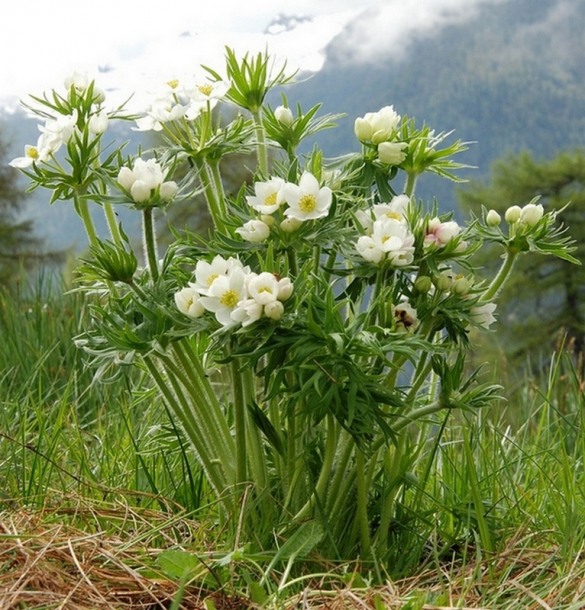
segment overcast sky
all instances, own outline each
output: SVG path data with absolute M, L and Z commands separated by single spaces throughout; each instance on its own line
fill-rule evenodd
M 219 69 L 223 67 L 223 47 L 228 45 L 241 52 L 268 49 L 271 54 L 288 59 L 291 66 L 316 70 L 320 68 L 323 47 L 353 18 L 361 16 L 359 22 L 346 35 L 348 58 L 358 61 L 379 57 L 381 53 L 400 53 L 413 33 L 430 30 L 448 22 L 469 17 L 477 5 L 507 0 L 331 0 L 234 0 L 166 0 L 156 3 L 151 0 L 7 0 L 0 26 L 0 100 L 24 98 L 29 93 L 39 94 L 51 88 L 60 88 L 64 78 L 75 70 L 88 71 L 104 89 L 126 89 L 130 92 L 164 82 L 170 78 L 194 74 L 202 63 Z M 278 13 L 312 16 L 315 20 L 290 33 L 268 36 L 261 33 Z M 98 66 L 109 71 L 97 75 Z

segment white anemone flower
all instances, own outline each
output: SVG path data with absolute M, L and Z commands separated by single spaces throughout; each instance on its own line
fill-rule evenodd
M 156 98 L 145 111 L 144 116 L 136 120 L 136 124 L 135 131 L 160 131 L 164 128 L 162 124 L 180 119 L 185 115 L 187 107 L 178 101 L 177 97 L 172 91 L 166 94 Z
M 55 150 L 55 144 L 52 138 L 46 134 L 41 134 L 38 139 L 36 145 L 25 145 L 24 150 L 24 156 L 13 159 L 9 164 L 12 167 L 20 169 L 24 169 L 30 167 L 35 163 L 41 163 L 47 160 Z
M 470 313 L 471 313 L 472 318 L 476 324 L 485 329 L 489 329 L 492 323 L 496 321 L 494 314 L 496 308 L 496 304 L 492 303 L 484 303 L 486 304 L 479 305 L 472 308 Z
M 254 185 L 254 196 L 247 196 L 246 201 L 251 207 L 262 214 L 272 215 L 281 206 L 282 202 L 281 192 L 286 182 L 282 178 L 274 177 L 265 182 L 256 182 Z
M 390 218 L 395 220 L 402 221 L 406 220 L 405 215 L 410 204 L 410 198 L 405 194 L 395 196 L 389 203 L 377 204 L 373 206 L 372 211 L 376 220 L 382 220 Z
M 108 114 L 105 110 L 101 110 L 91 116 L 89 121 L 88 126 L 90 133 L 97 135 L 99 135 L 105 132 L 108 126 L 109 122 Z
M 378 249 L 385 253 L 385 257 L 395 266 L 405 266 L 411 264 L 414 258 L 414 237 L 406 225 L 406 224 L 393 218 L 387 218 L 383 220 L 375 220 L 371 238 Z
M 206 296 L 201 296 L 200 301 L 205 309 L 215 314 L 217 321 L 223 326 L 233 325 L 234 321 L 231 316 L 232 313 L 239 303 L 247 298 L 246 289 L 246 274 L 243 268 L 236 266 L 229 271 L 229 275 L 221 275 L 213 280 L 207 291 Z
M 251 274 L 248 276 L 247 287 L 248 296 L 263 306 L 275 301 L 278 300 L 280 289 L 278 279 L 271 273 L 267 272 L 263 272 L 259 274 Z
M 219 255 L 216 255 L 211 263 L 203 260 L 198 261 L 195 268 L 195 285 L 197 289 L 201 294 L 205 295 L 213 282 L 217 278 L 228 274 L 230 267 L 230 262 Z
M 244 240 L 253 243 L 259 243 L 264 241 L 269 237 L 270 231 L 270 227 L 263 220 L 253 220 L 248 221 L 241 227 L 236 229 L 235 232 L 239 234 Z
M 261 318 L 265 308 L 253 298 L 241 300 L 233 310 L 230 315 L 232 321 L 240 324 L 244 327 L 247 327 Z
M 292 183 L 288 183 L 283 187 L 282 196 L 289 206 L 284 212 L 287 217 L 294 218 L 302 222 L 327 216 L 332 202 L 332 191 L 328 186 L 321 187 L 316 177 L 312 174 L 306 171 L 302 175 L 298 185 Z
M 401 118 L 394 110 L 393 106 L 385 106 L 377 112 L 366 113 L 364 116 L 355 120 L 354 129 L 356 135 L 359 140 L 363 142 L 371 142 L 375 144 L 390 140 L 394 134 L 397 128 Z
M 199 300 L 200 296 L 194 284 L 190 283 L 188 286 L 183 288 L 176 293 L 175 292 L 174 298 L 177 308 L 184 314 L 191 318 L 199 318 L 205 311 L 205 309 Z
M 445 246 L 448 242 L 457 237 L 460 233 L 461 229 L 457 222 L 451 221 L 442 222 L 438 217 L 434 217 L 429 222 L 424 240 L 424 245 L 427 247 L 432 246 L 441 247 Z
M 178 189 L 176 183 L 169 181 L 165 182 L 162 167 L 155 159 L 144 160 L 137 157 L 132 168 L 124 166 L 119 171 L 117 179 L 119 185 L 131 195 L 133 201 L 137 203 L 143 203 L 152 197 L 157 189 L 160 197 L 164 201 L 170 201 L 175 195 Z
M 64 144 L 68 142 L 75 131 L 78 118 L 78 113 L 76 109 L 69 115 L 60 115 L 57 117 L 52 119 L 48 119 L 43 126 L 39 126 L 40 131 L 46 134 L 56 142 L 58 141 L 60 144 Z
M 376 264 L 381 262 L 384 256 L 384 252 L 376 243 L 371 236 L 364 235 L 359 238 L 356 243 L 356 248 L 358 252 L 365 260 Z
M 272 320 L 277 321 L 281 319 L 284 313 L 284 305 L 279 301 L 268 303 L 268 304 L 264 306 L 264 315 Z

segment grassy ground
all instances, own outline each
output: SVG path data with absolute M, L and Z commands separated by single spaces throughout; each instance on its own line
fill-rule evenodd
M 352 565 L 333 565 L 311 555 L 291 573 L 245 548 L 226 548 L 212 512 L 205 508 L 206 489 L 188 450 L 144 379 L 142 394 L 131 393 L 126 379 L 110 384 L 92 384 L 93 373 L 73 344 L 84 308 L 75 295 L 37 297 L 39 293 L 61 294 L 45 285 L 32 296 L 1 294 L 0 300 L 0 608 L 117 608 L 237 608 L 258 605 L 277 608 L 463 608 L 576 610 L 585 607 L 585 484 L 583 466 L 585 451 L 583 379 L 567 355 L 553 361 L 547 378 L 526 380 L 507 402 L 479 414 L 449 417 L 431 468 L 412 473 L 414 483 L 404 487 L 394 529 L 396 554 L 386 564 L 386 585 L 371 587 L 368 573 Z

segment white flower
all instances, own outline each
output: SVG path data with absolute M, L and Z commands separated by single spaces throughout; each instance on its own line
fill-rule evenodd
M 303 222 L 293 217 L 289 217 L 287 218 L 283 219 L 279 226 L 282 231 L 286 233 L 291 233 L 299 229 Z
M 438 247 L 443 247 L 450 241 L 459 235 L 461 228 L 455 221 L 442 222 L 438 217 L 434 217 L 429 222 L 424 240 L 424 245 L 428 247 L 434 245 Z
M 45 137 L 44 146 L 53 153 L 57 151 L 61 146 L 69 141 L 75 131 L 78 118 L 77 110 L 73 110 L 72 115 L 61 115 L 52 119 L 47 119 L 44 125 L 39 127 L 39 129 Z
M 259 243 L 265 241 L 269 236 L 270 232 L 270 228 L 266 223 L 261 220 L 251 220 L 246 222 L 243 226 L 235 230 L 244 240 L 253 243 Z
M 230 315 L 232 321 L 240 324 L 245 327 L 255 322 L 262 317 L 264 310 L 263 306 L 253 299 L 242 299 L 233 310 Z
M 164 181 L 160 186 L 159 193 L 161 200 L 167 202 L 172 200 L 176 196 L 178 189 L 178 185 L 173 181 Z
M 200 296 L 194 285 L 190 283 L 188 286 L 175 293 L 174 297 L 177 308 L 184 314 L 192 318 L 199 318 L 205 311 L 205 309 L 199 300 Z
M 89 87 L 90 81 L 87 73 L 78 71 L 74 71 L 70 76 L 66 77 L 64 82 L 65 88 L 69 91 L 73 87 L 77 93 L 82 93 Z
M 223 326 L 232 325 L 234 321 L 231 315 L 234 310 L 239 303 L 247 298 L 245 286 L 246 282 L 246 274 L 243 268 L 238 266 L 233 266 L 229 271 L 229 275 L 220 275 L 213 280 L 207 291 L 206 296 L 201 296 L 200 301 L 206 310 L 213 312 L 218 322 Z
M 278 280 L 278 295 L 277 297 L 279 301 L 285 301 L 289 299 L 292 295 L 293 291 L 293 285 L 289 277 L 285 277 Z
M 370 236 L 361 236 L 356 243 L 356 248 L 359 254 L 368 262 L 379 263 L 383 259 L 384 255 L 383 251 Z
M 492 303 L 487 303 L 482 305 L 473 307 L 470 312 L 473 320 L 477 325 L 486 329 L 489 329 L 490 325 L 497 320 L 493 314 L 496 308 L 496 305 Z
M 272 214 L 279 208 L 282 203 L 281 191 L 285 184 L 284 180 L 278 177 L 274 177 L 265 182 L 256 182 L 254 185 L 254 196 L 247 196 L 245 201 L 254 209 L 263 214 Z
M 535 226 L 540 220 L 543 217 L 544 211 L 542 204 L 536 204 L 530 203 L 521 208 L 520 221 L 521 222 L 530 227 Z
M 372 209 L 376 220 L 383 220 L 389 218 L 401 221 L 405 221 L 405 214 L 410 204 L 410 198 L 406 195 L 396 195 L 389 203 L 375 204 Z
M 399 123 L 401 117 L 394 111 L 393 106 L 387 106 L 374 113 L 368 113 L 362 117 L 356 119 L 354 126 L 355 133 L 358 139 L 363 142 L 371 142 L 375 144 L 390 140 L 394 134 Z
M 159 163 L 154 159 L 150 159 L 146 161 L 141 158 L 137 158 L 134 163 L 132 169 L 125 166 L 120 169 L 118 174 L 117 181 L 123 189 L 129 192 L 134 202 L 138 203 L 142 203 L 151 198 L 156 190 L 162 188 L 164 177 L 162 169 Z M 176 185 L 171 182 L 167 182 L 161 195 L 164 201 L 167 197 L 176 193 Z
M 215 279 L 221 276 L 228 274 L 230 269 L 234 264 L 230 261 L 236 259 L 225 259 L 219 255 L 216 255 L 210 264 L 209 262 L 202 260 L 198 261 L 195 268 L 195 285 L 200 294 L 205 295 Z
M 101 134 L 105 132 L 108 126 L 109 120 L 106 110 L 101 110 L 90 117 L 88 127 L 90 132 L 97 135 Z
M 407 155 L 405 151 L 408 145 L 403 142 L 381 142 L 378 146 L 378 159 L 383 163 L 389 165 L 400 165 L 405 160 Z
M 294 218 L 302 222 L 308 220 L 321 218 L 327 215 L 332 202 L 332 191 L 328 186 L 321 187 L 316 177 L 312 174 L 305 171 L 302 175 L 298 185 L 291 183 L 286 183 L 282 191 L 282 197 L 289 206 L 284 212 L 287 217 Z
M 189 120 L 193 120 L 204 110 L 210 110 L 214 108 L 218 101 L 225 97 L 231 85 L 228 81 L 218 81 L 216 82 L 207 82 L 196 84 L 192 89 L 185 89 L 185 93 L 188 99 L 188 105 L 184 116 Z
M 38 137 L 37 145 L 26 145 L 24 148 L 24 156 L 13 159 L 9 164 L 12 167 L 23 169 L 30 167 L 34 163 L 42 163 L 55 151 L 51 145 L 51 138 L 44 134 Z
M 248 296 L 263 306 L 275 301 L 278 300 L 279 292 L 279 287 L 277 278 L 271 273 L 267 272 L 263 272 L 259 274 L 251 274 L 248 276 L 247 287 Z
M 172 91 L 158 97 L 148 106 L 144 113 L 144 116 L 136 120 L 136 131 L 161 131 L 164 123 L 170 122 L 178 119 L 184 116 L 186 111 L 186 105 L 182 103 Z
M 356 243 L 356 248 L 363 258 L 371 262 L 378 263 L 384 258 L 388 259 L 393 266 L 406 266 L 413 262 L 414 254 L 414 237 L 406 225 L 402 222 L 393 218 L 388 218 L 381 220 L 376 220 L 373 224 L 371 236 L 361 236 Z
M 274 115 L 277 120 L 284 125 L 289 126 L 294 122 L 294 117 L 292 111 L 287 107 L 280 105 L 274 111 Z

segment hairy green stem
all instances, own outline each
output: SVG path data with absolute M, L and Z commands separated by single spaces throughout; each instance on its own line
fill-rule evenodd
M 236 485 L 243 490 L 243 486 L 247 479 L 247 461 L 246 438 L 246 409 L 245 394 L 242 377 L 237 361 L 233 360 L 231 364 L 231 374 L 233 394 L 234 423 L 235 427 L 236 461 Z
M 153 281 L 157 281 L 159 277 L 158 258 L 156 244 L 156 237 L 153 219 L 153 208 L 148 207 L 143 210 L 143 243 L 145 251 L 145 256 Z
M 218 465 L 211 460 L 205 446 L 201 441 L 197 423 L 193 418 L 190 412 L 188 405 L 184 399 L 172 392 L 168 385 L 167 381 L 160 372 L 150 357 L 144 356 L 144 362 L 152 378 L 155 382 L 167 404 L 171 411 L 177 416 L 194 447 L 197 452 L 200 462 L 217 496 L 221 501 L 228 514 L 231 512 L 232 508 L 231 502 L 225 496 L 225 482 L 219 471 Z
M 117 245 L 121 245 L 123 241 L 120 230 L 112 204 L 105 200 L 102 204 L 106 220 L 110 234 L 113 240 Z
M 254 122 L 257 146 L 257 155 L 259 172 L 261 177 L 268 178 L 268 157 L 265 133 L 259 110 L 252 112 Z
M 511 272 L 518 254 L 516 250 L 507 249 L 504 261 L 498 272 L 480 299 L 480 303 L 488 303 L 494 299 L 508 278 Z
M 90 212 L 87 200 L 75 193 L 74 196 L 74 206 L 82 220 L 88 239 L 90 246 L 95 246 L 99 242 L 93 219 Z
M 405 185 L 404 192 L 408 197 L 412 197 L 415 190 L 415 186 L 417 178 L 417 173 L 407 173 L 407 180 Z
M 209 212 L 216 229 L 223 232 L 226 230 L 225 219 L 222 210 L 222 204 L 219 200 L 216 190 L 214 178 L 210 173 L 210 167 L 202 160 L 195 161 L 199 174 L 200 180 L 206 200 Z
M 371 554 L 371 550 L 370 525 L 368 517 L 367 502 L 368 487 L 366 479 L 366 466 L 364 454 L 358 447 L 356 450 L 356 478 L 357 500 L 357 519 L 359 527 L 361 546 L 364 555 L 368 558 Z

